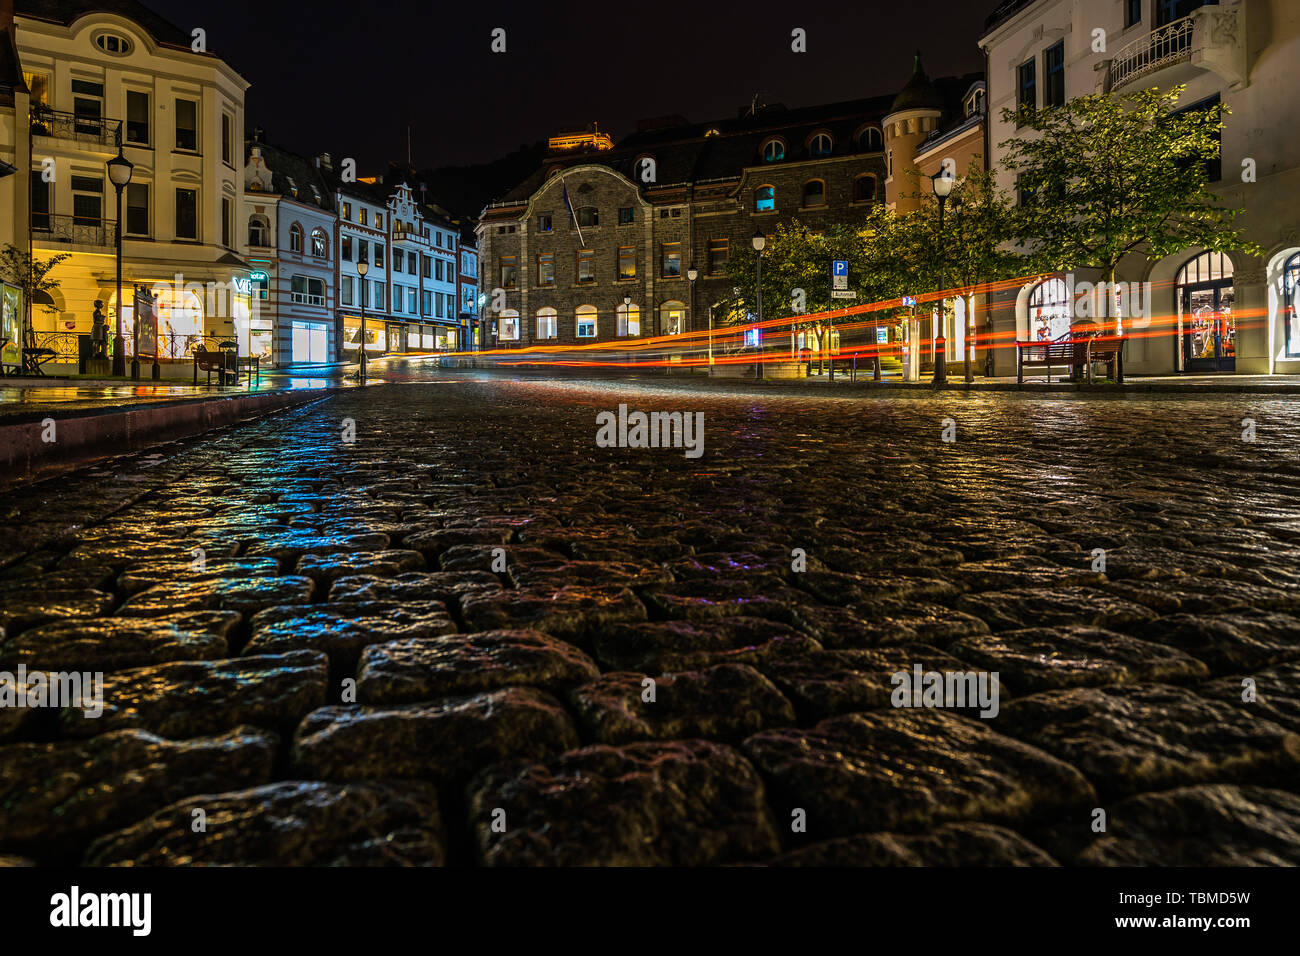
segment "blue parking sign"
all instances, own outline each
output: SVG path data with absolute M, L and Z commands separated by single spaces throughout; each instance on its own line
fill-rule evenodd
M 832 291 L 839 291 L 846 290 L 848 287 L 847 279 L 848 275 L 848 262 L 845 260 L 832 260 Z

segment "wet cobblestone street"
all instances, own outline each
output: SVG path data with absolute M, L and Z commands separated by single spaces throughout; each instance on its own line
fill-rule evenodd
M 835 864 L 1300 865 L 1300 403 L 1252 395 L 1134 400 L 1012 396 L 852 398 L 693 390 L 687 387 L 453 376 L 349 390 L 293 411 L 0 492 L 0 671 L 104 672 L 102 716 L 74 708 L 0 707 L 0 857 L 43 863 L 593 865 Z M 596 416 L 623 403 L 633 410 L 704 413 L 704 452 L 597 447 Z M 999 706 L 894 706 L 892 674 L 922 672 L 997 672 Z

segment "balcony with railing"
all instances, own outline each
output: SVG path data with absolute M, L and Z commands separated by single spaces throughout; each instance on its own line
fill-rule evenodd
M 1208 71 L 1221 77 L 1231 90 L 1245 86 L 1249 74 L 1248 51 L 1245 39 L 1245 4 L 1238 2 L 1201 5 L 1189 15 L 1164 25 L 1121 48 L 1105 68 L 1105 89 L 1115 90 L 1143 81 L 1166 88 L 1186 81 L 1200 72 Z
M 115 247 L 117 222 L 104 219 L 93 219 L 80 216 L 56 215 L 45 213 L 32 213 L 32 233 L 34 241 L 49 243 L 62 243 L 102 247 Z
M 1195 18 L 1187 15 L 1135 40 L 1117 51 L 1109 66 L 1109 87 L 1113 90 L 1174 64 L 1190 61 L 1192 54 Z
M 98 146 L 110 151 L 116 149 L 121 127 L 121 121 L 95 116 L 56 111 L 37 105 L 30 110 L 31 132 L 33 136 L 43 136 L 76 141 L 87 146 Z

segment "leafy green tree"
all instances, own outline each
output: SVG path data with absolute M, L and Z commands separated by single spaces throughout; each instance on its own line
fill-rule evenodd
M 47 259 L 39 259 L 7 243 L 0 252 L 0 278 L 9 283 L 22 289 L 25 307 L 28 312 L 27 327 L 31 329 L 30 312 L 37 293 L 49 294 L 59 289 L 59 282 L 49 276 L 60 263 L 72 257 L 68 254 L 56 254 Z M 55 312 L 47 306 L 46 311 Z
M 1094 94 L 1077 97 L 1058 107 L 1002 111 L 1005 121 L 1017 121 L 1027 133 L 1002 142 L 1005 168 L 1014 173 L 1025 202 L 1017 212 L 1015 239 L 1038 258 L 1047 270 L 1065 270 L 1088 266 L 1098 268 L 1105 282 L 1113 283 L 1118 262 L 1134 251 L 1156 259 L 1196 245 L 1212 251 L 1243 250 L 1261 254 L 1232 223 L 1242 211 L 1223 204 L 1210 187 L 1206 164 L 1220 157 L 1219 138 L 1227 108 L 1222 104 L 1191 110 L 1175 111 L 1185 89 L 1180 85 L 1169 90 L 1147 89 L 1125 94 Z

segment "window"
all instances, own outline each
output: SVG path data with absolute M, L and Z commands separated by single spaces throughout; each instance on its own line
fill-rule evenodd
M 433 313 L 433 293 L 425 290 L 422 294 L 422 314 L 430 317 Z
M 407 301 L 408 307 L 407 311 L 412 315 L 416 314 L 417 304 L 417 289 L 407 287 Z
M 517 257 L 512 255 L 510 256 L 501 256 L 499 260 L 499 284 L 504 289 L 511 289 L 516 288 Z
M 1221 153 L 1203 161 L 1203 166 L 1207 182 L 1218 182 L 1222 177 L 1222 158 Z M 1216 107 L 1220 101 L 1219 94 L 1192 104 L 1180 110 L 1175 111 L 1174 115 Z M 1221 130 L 1215 130 L 1212 135 L 1216 145 L 1221 144 Z M 1177 164 L 1182 168 L 1186 168 L 1188 161 L 1184 159 Z
M 755 203 L 755 211 L 760 212 L 775 211 L 774 191 L 774 187 L 769 185 L 765 185 L 757 188 L 754 193 Z
M 175 189 L 175 234 L 177 238 L 195 240 L 199 239 L 198 224 L 198 194 L 196 189 L 179 188 Z
M 809 142 L 809 155 L 815 158 L 827 157 L 832 153 L 832 140 L 829 134 L 823 133 L 817 133 Z
M 707 262 L 708 274 L 714 276 L 725 274 L 729 255 L 729 239 L 714 239 L 708 241 L 707 254 Z
M 129 54 L 132 48 L 131 40 L 119 35 L 106 33 L 96 37 L 94 41 L 96 45 L 105 52 L 114 55 L 121 56 Z
M 864 151 L 871 152 L 877 152 L 883 149 L 883 135 L 881 130 L 876 127 L 868 127 L 860 133 L 859 142 L 859 148 Z
M 270 230 L 268 217 L 255 213 L 249 219 L 248 225 L 249 245 L 256 247 L 270 247 Z
M 268 289 L 269 279 L 266 272 L 261 272 L 250 279 L 253 289 L 253 294 L 255 298 L 264 301 L 268 299 Z
M 634 212 L 633 207 L 620 207 L 618 215 L 618 221 L 619 225 L 625 225 L 632 224 L 634 220 Z
M 803 186 L 803 206 L 807 207 L 820 206 L 825 204 L 825 183 L 821 180 L 810 180 Z
M 71 83 L 75 121 L 76 133 L 92 136 L 99 136 L 103 130 L 103 84 L 73 79 Z
M 599 225 L 599 216 L 597 207 L 591 206 L 583 206 L 578 211 L 578 225 L 581 227 L 594 227 Z
M 1026 120 L 1032 116 L 1036 106 L 1036 71 L 1035 62 L 1032 58 L 1019 66 L 1018 71 L 1018 83 L 1017 102 L 1020 118 L 1018 125 L 1023 125 Z
M 761 149 L 761 154 L 764 162 L 775 162 L 783 159 L 785 155 L 785 145 L 780 139 L 770 139 L 764 143 Z
M 893 174 L 893 154 L 892 149 L 887 151 L 886 155 L 887 173 L 887 178 L 892 178 Z
M 553 232 L 553 225 L 552 214 L 539 214 L 537 218 L 538 232 Z
M 432 277 L 433 261 L 431 257 L 427 256 L 421 256 L 422 276 L 427 279 Z
M 328 258 L 328 253 L 329 241 L 325 232 L 318 228 L 313 230 L 312 235 L 312 255 L 318 258 Z
M 368 225 L 369 217 L 369 211 L 365 208 L 361 208 L 359 211 L 359 223 L 362 225 Z
M 99 226 L 103 218 L 103 178 L 83 175 L 74 175 L 70 178 L 73 197 L 73 210 L 74 222 L 79 225 Z
M 417 256 L 415 252 L 408 250 L 407 255 L 408 272 L 414 277 L 417 273 Z
M 1288 358 L 1300 358 L 1300 304 L 1296 299 L 1300 291 L 1300 254 L 1296 254 L 1288 261 L 1283 271 L 1285 336 L 1286 354 Z
M 351 262 L 353 257 L 352 250 L 352 238 L 349 236 L 343 236 L 340 243 L 341 253 L 341 260 Z
M 229 249 L 230 246 L 232 210 L 232 205 L 230 199 L 223 196 L 222 201 L 221 232 L 221 244 Z
M 383 214 L 377 211 L 374 215 L 374 225 L 376 229 L 384 229 L 383 220 Z
M 596 282 L 595 269 L 595 254 L 593 250 L 577 250 L 577 283 L 592 283 Z
M 403 272 L 403 265 L 405 258 L 400 251 L 395 251 L 393 258 L 393 266 L 392 271 L 395 273 L 399 273 Z
M 380 269 L 385 269 L 385 247 L 382 243 L 376 242 L 373 245 L 373 264 Z
M 387 291 L 386 284 L 382 281 L 371 281 L 371 297 L 373 307 L 377 310 L 383 310 L 386 308 L 387 296 Z
M 1070 293 L 1063 279 L 1055 278 L 1040 283 L 1032 290 L 1028 302 L 1028 338 L 1033 341 L 1045 341 L 1057 339 L 1069 333 L 1071 324 L 1072 306 Z
M 593 306 L 585 305 L 579 307 L 575 310 L 576 330 L 576 338 L 595 338 L 597 334 L 597 309 Z
M 291 297 L 293 302 L 301 304 L 320 305 L 325 305 L 325 291 L 323 279 L 311 278 L 300 276 L 293 276 L 291 282 Z
M 48 74 L 32 73 L 24 72 L 24 81 L 29 90 L 31 105 L 49 106 L 49 96 L 50 78 Z
M 351 221 L 351 205 L 348 201 L 341 204 L 341 218 L 346 221 Z
M 617 309 L 617 336 L 640 336 L 640 310 L 638 305 L 620 303 Z
M 681 277 L 681 242 L 662 243 L 662 254 L 661 259 L 662 267 L 661 276 L 666 277 Z
M 357 239 L 357 262 L 368 261 L 368 251 L 369 245 L 367 241 L 363 239 Z
M 230 114 L 222 112 L 221 121 L 221 138 L 222 160 L 229 165 L 233 165 L 233 118 Z
M 1214 4 L 1218 0 L 1156 0 L 1155 14 L 1156 18 L 1155 26 L 1158 28 L 1174 21 L 1190 15 L 1195 10 L 1203 6 Z
M 180 150 L 194 152 L 198 150 L 198 103 L 193 100 L 177 98 L 175 102 L 175 149 Z
M 635 279 L 637 275 L 635 246 L 620 246 L 618 250 L 618 279 Z
M 51 227 L 51 183 L 46 182 L 42 177 L 40 169 L 35 169 L 30 177 L 31 191 L 32 225 L 34 230 L 49 231 Z
M 536 312 L 536 339 L 556 339 L 558 334 L 557 325 L 557 311 L 552 308 L 542 308 Z
M 554 285 L 555 281 L 554 260 L 554 255 L 550 253 L 539 254 L 537 258 L 537 280 L 539 285 Z
M 1065 98 L 1064 42 L 1062 40 L 1044 52 L 1044 79 L 1045 83 L 1044 98 L 1044 106 L 1060 106 L 1064 104 Z
M 148 93 L 134 90 L 126 90 L 126 106 L 125 143 L 147 146 L 150 141 L 150 98 Z
M 505 310 L 499 313 L 497 327 L 499 341 L 519 341 L 519 313 L 515 310 Z
M 151 234 L 149 200 L 150 188 L 147 183 L 128 183 L 125 191 L 126 211 L 126 233 L 130 235 L 146 236 Z
M 456 282 L 456 266 L 454 261 L 448 261 L 446 264 L 446 281 L 451 282 Z
M 444 261 L 440 259 L 435 261 L 434 272 L 434 276 L 437 281 L 444 281 Z
M 660 309 L 660 328 L 661 334 L 674 335 L 681 333 L 684 325 L 685 307 L 683 303 L 676 301 L 670 301 L 662 305 Z
M 853 202 L 874 202 L 877 195 L 877 181 L 875 176 L 864 174 L 855 178 L 854 183 Z
M 296 223 L 291 226 L 290 233 L 290 251 L 294 253 L 302 253 L 304 245 L 304 236 L 302 227 Z
M 341 304 L 345 306 L 351 306 L 355 303 L 353 301 L 354 289 L 354 279 L 350 276 L 343 276 L 341 282 Z
M 1125 28 L 1133 26 L 1139 23 L 1142 18 L 1142 0 L 1125 0 Z

